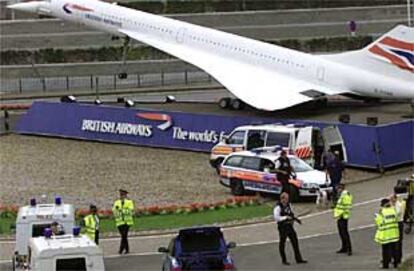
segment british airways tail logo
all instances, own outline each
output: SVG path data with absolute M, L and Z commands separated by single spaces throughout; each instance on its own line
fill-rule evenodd
M 409 71 L 414 72 L 414 43 L 407 42 L 396 39 L 389 37 L 385 37 L 376 44 L 369 49 L 370 52 L 379 57 L 388 61 L 402 69 L 408 70 Z
M 86 7 L 75 4 L 67 3 L 62 7 L 64 11 L 64 12 L 68 14 L 72 14 L 73 12 L 73 10 L 75 10 L 83 12 L 91 12 L 95 10 L 87 8 Z
M 173 125 L 173 121 L 170 115 L 159 113 L 137 113 L 136 116 L 147 120 L 159 121 L 163 121 L 163 123 L 157 126 L 160 130 L 166 130 L 172 126 Z

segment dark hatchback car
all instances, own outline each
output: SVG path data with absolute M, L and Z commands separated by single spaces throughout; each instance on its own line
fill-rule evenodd
M 160 247 L 158 251 L 164 253 L 165 253 L 162 269 L 164 271 L 206 270 L 235 270 L 234 262 L 228 250 L 236 246 L 235 242 L 226 243 L 224 239 L 222 231 L 219 227 L 199 227 L 180 230 L 177 236 L 172 239 L 168 247 L 169 248 Z

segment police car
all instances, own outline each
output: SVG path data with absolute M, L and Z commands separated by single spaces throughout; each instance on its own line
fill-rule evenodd
M 225 186 L 230 188 L 233 195 L 243 195 L 251 191 L 268 192 L 266 193 L 281 194 L 282 186 L 278 180 L 275 172 L 276 160 L 279 158 L 281 149 L 275 147 L 268 149 L 264 148 L 247 151 L 235 152 L 226 157 L 219 169 L 220 179 L 220 183 Z M 301 197 L 316 197 L 319 190 L 327 189 L 330 183 L 326 179 L 325 172 L 314 169 L 302 160 L 293 154 L 289 154 L 288 157 L 296 175 L 289 180 L 290 186 L 290 191 L 291 200 L 296 201 Z
M 334 126 L 328 126 L 322 129 L 314 126 L 305 126 L 290 124 L 285 125 L 277 124 L 267 124 L 263 125 L 248 125 L 237 127 L 231 132 L 229 136 L 225 136 L 221 141 L 212 148 L 210 158 L 210 162 L 211 166 L 217 169 L 227 155 L 233 152 L 245 150 L 250 150 L 263 147 L 281 146 L 293 150 L 297 156 L 313 167 L 321 167 L 321 161 L 323 152 L 331 149 L 338 152 L 343 161 L 347 161 L 347 155 L 344 141 L 338 127 Z

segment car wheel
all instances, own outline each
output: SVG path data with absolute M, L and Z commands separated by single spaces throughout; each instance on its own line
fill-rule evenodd
M 289 190 L 289 194 L 291 203 L 292 202 L 298 202 L 300 197 L 299 194 L 299 189 L 295 186 L 291 184 L 290 183 Z
M 244 102 L 239 99 L 232 99 L 231 102 L 231 108 L 235 110 L 241 110 L 243 109 L 245 104 L 244 103 Z
M 230 107 L 231 99 L 227 97 L 226 98 L 222 98 L 218 101 L 220 102 L 218 103 L 220 108 L 222 109 L 226 109 Z
M 231 193 L 236 196 L 241 196 L 245 194 L 245 190 L 242 181 L 237 179 L 234 179 L 230 181 L 230 183 Z

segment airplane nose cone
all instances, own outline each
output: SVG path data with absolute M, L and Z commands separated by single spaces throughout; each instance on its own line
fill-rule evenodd
M 38 1 L 32 1 L 30 2 L 18 3 L 16 4 L 8 5 L 7 8 L 20 11 L 28 12 L 33 13 L 37 13 L 42 2 Z

